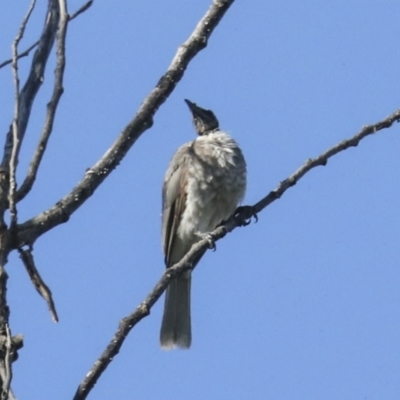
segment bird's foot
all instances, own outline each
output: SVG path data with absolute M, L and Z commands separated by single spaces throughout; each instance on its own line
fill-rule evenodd
M 208 241 L 208 245 L 209 249 L 213 250 L 214 252 L 216 249 L 216 247 L 215 240 L 211 233 L 202 233 L 198 232 L 197 234 L 201 239 L 205 239 Z
M 254 217 L 256 223 L 257 221 L 258 223 L 258 217 L 255 208 L 252 206 L 241 206 L 236 209 L 236 210 L 234 214 L 235 219 L 239 222 L 240 226 L 246 226 L 250 224 L 252 218 Z

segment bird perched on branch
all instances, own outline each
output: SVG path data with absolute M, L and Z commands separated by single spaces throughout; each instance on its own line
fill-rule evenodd
M 234 213 L 246 190 L 246 165 L 242 152 L 235 141 L 225 132 L 219 129 L 219 123 L 213 112 L 202 108 L 188 100 L 185 100 L 193 116 L 193 122 L 198 135 L 195 140 L 180 147 L 174 155 L 166 173 L 163 188 L 162 225 L 162 238 L 166 267 L 171 267 L 182 259 L 192 246 Z M 191 271 L 187 271 L 181 276 L 172 280 L 166 292 L 165 305 L 160 337 L 162 349 L 189 348 L 191 344 L 191 326 L 190 305 Z M 199 261 L 204 252 L 195 260 L 194 265 Z

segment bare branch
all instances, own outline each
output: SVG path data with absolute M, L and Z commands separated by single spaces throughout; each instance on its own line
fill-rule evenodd
M 9 203 L 11 222 L 11 229 L 14 229 L 17 223 L 17 211 L 15 202 L 16 184 L 16 180 L 15 175 L 18 162 L 18 157 L 20 148 L 19 129 L 19 121 L 20 117 L 19 110 L 19 100 L 20 84 L 18 70 L 18 45 L 24 34 L 28 22 L 37 0 L 32 0 L 26 16 L 23 20 L 17 35 L 12 46 L 12 68 L 13 74 L 15 95 L 14 108 L 14 117 L 12 125 L 12 147 L 9 168 L 9 177 L 10 181 L 9 186 Z
M 14 230 L 17 224 L 17 211 L 15 198 L 16 190 L 16 177 L 15 179 L 16 172 L 16 168 L 18 160 L 18 156 L 20 148 L 20 141 L 18 135 L 18 126 L 16 118 L 12 123 L 13 135 L 13 145 L 12 150 L 9 167 L 9 190 L 8 201 L 11 221 L 10 225 L 10 229 Z M 17 113 L 17 117 L 18 119 L 18 111 Z
M 182 260 L 172 267 L 165 270 L 164 274 L 142 303 L 138 306 L 134 312 L 121 320 L 118 328 L 105 350 L 87 374 L 79 386 L 73 400 L 84 400 L 87 396 L 109 364 L 118 353 L 124 341 L 133 327 L 145 317 L 149 315 L 151 309 L 167 288 L 173 278 L 180 275 L 186 270 L 193 269 L 192 264 L 194 260 L 208 248 L 209 244 L 208 239 L 202 239 L 200 242 L 196 243 Z
M 319 166 L 325 166 L 330 158 L 339 153 L 351 147 L 356 147 L 362 139 L 383 129 L 391 127 L 396 122 L 400 122 L 400 109 L 399 109 L 381 121 L 374 124 L 365 126 L 353 137 L 341 142 L 327 150 L 319 156 L 313 159 L 309 159 L 296 171 L 289 177 L 280 183 L 276 189 L 272 191 L 266 196 L 253 206 L 254 212 L 258 213 L 281 196 L 286 190 L 294 185 L 308 172 L 312 169 Z
M 65 67 L 65 41 L 68 21 L 68 17 L 65 0 L 59 0 L 60 22 L 58 38 L 57 57 L 57 65 L 55 75 L 55 80 L 52 98 L 49 104 L 44 128 L 39 145 L 36 151 L 33 161 L 33 172 L 27 177 L 31 176 L 31 187 L 36 176 L 37 170 L 46 147 L 47 142 L 52 130 L 55 115 L 58 103 L 63 92 L 63 88 L 62 84 Z M 27 250 L 23 250 L 19 248 L 20 255 L 30 277 L 32 282 L 39 293 L 47 302 L 50 312 L 54 321 L 58 323 L 58 318 L 51 291 L 41 277 L 35 265 L 31 249 Z M 31 162 L 30 173 L 32 169 L 32 164 Z M 11 210 L 11 201 L 10 203 L 10 212 Z M 29 191 L 28 189 L 25 194 Z
M 69 21 L 73 20 L 74 19 L 82 13 L 89 9 L 91 5 L 92 5 L 94 0 L 90 0 L 79 9 L 73 14 L 69 17 Z M 18 59 L 28 56 L 31 50 L 35 48 L 39 43 L 41 41 L 37 41 L 33 44 L 29 47 L 29 48 L 22 52 L 18 54 Z M 12 58 L 11 58 L 7 60 L 6 60 L 1 63 L 0 64 L 0 69 L 12 63 Z
M 74 13 L 69 17 L 69 19 L 70 21 L 77 17 L 78 16 L 92 6 L 93 2 L 93 0 L 90 0 L 86 3 Z
M 49 0 L 49 4 L 45 21 L 45 25 L 37 48 L 34 54 L 29 75 L 26 82 L 19 95 L 19 107 L 18 134 L 20 142 L 23 140 L 29 119 L 33 102 L 40 87 L 44 79 L 44 73 L 47 60 L 54 42 L 58 26 L 58 20 L 59 16 L 58 3 L 56 0 Z M 11 127 L 6 137 L 2 165 L 9 165 L 13 146 L 13 129 Z
M 24 51 L 18 54 L 17 58 L 19 59 L 25 57 L 29 55 L 30 51 L 36 47 L 39 43 L 39 41 L 37 41 Z M 13 59 L 12 58 L 0 63 L 0 69 L 12 63 Z
M 52 293 L 41 277 L 35 265 L 33 256 L 31 248 L 27 250 L 18 249 L 21 258 L 27 271 L 30 278 L 34 286 L 38 292 L 45 300 L 48 306 L 51 315 L 54 322 L 58 322 L 59 321 L 54 302 L 52 297 Z
M 225 13 L 233 2 L 233 0 L 216 0 L 199 23 L 190 37 L 179 49 L 166 73 L 162 76 L 157 85 L 144 101 L 133 120 L 129 123 L 111 147 L 96 164 L 87 171 L 84 177 L 74 189 L 56 204 L 48 210 L 20 225 L 19 243 L 32 243 L 41 235 L 56 226 L 68 220 L 72 213 L 76 211 L 94 192 L 105 179 L 117 166 L 143 132 L 152 126 L 154 114 L 166 100 L 182 77 L 186 68 L 195 55 L 206 46 L 209 37 Z
M 52 132 L 55 117 L 59 101 L 64 91 L 63 85 L 63 81 L 66 62 L 65 61 L 65 44 L 68 24 L 69 20 L 67 12 L 68 11 L 62 12 L 60 4 L 60 19 L 57 40 L 57 64 L 55 72 L 55 78 L 52 97 L 47 106 L 47 112 L 44 127 L 33 157 L 31 161 L 27 175 L 24 181 L 16 194 L 16 200 L 19 201 L 23 199 L 30 191 L 36 179 L 37 173 L 42 159 L 47 146 L 48 141 Z

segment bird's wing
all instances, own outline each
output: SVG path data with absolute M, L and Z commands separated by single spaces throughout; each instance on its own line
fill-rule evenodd
M 174 263 L 171 259 L 171 254 L 173 250 L 174 243 L 181 218 L 185 208 L 186 200 L 186 184 L 187 170 L 189 158 L 190 144 L 187 144 L 178 149 L 171 162 L 166 174 L 164 183 L 162 196 L 163 200 L 162 211 L 162 240 L 165 258 L 165 263 L 168 268 Z

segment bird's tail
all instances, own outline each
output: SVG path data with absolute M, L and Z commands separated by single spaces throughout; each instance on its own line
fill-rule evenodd
M 175 347 L 186 349 L 190 347 L 191 343 L 191 328 L 190 305 L 190 301 L 191 273 L 189 272 L 183 276 L 172 280 L 166 292 L 164 311 L 160 335 L 160 339 L 161 347 L 166 350 L 172 349 Z

